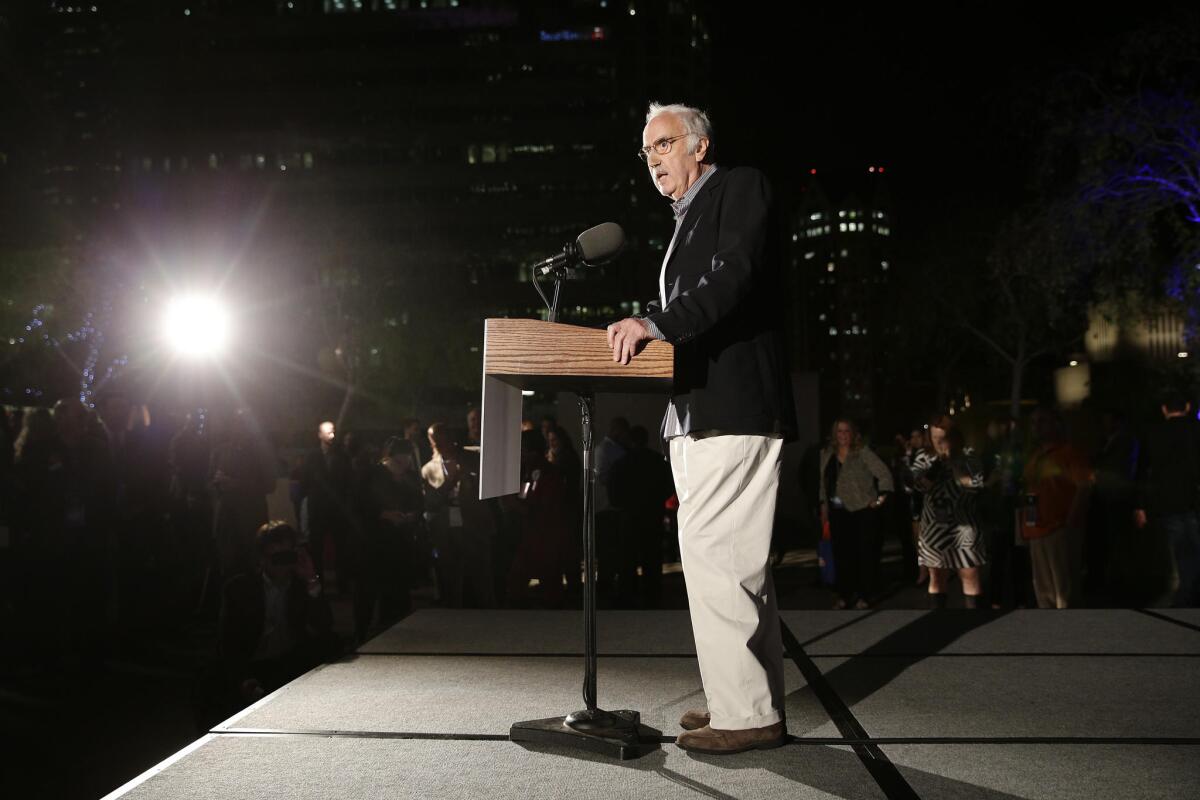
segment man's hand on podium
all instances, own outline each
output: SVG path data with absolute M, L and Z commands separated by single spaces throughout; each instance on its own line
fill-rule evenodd
M 647 324 L 639 318 L 627 318 L 607 326 L 607 334 L 608 344 L 612 350 L 614 361 L 624 365 L 629 364 L 631 359 L 642 349 L 643 343 L 653 338 Z

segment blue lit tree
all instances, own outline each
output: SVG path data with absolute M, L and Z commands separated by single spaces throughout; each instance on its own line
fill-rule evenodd
M 105 280 L 97 269 L 84 268 L 81 256 L 63 247 L 5 252 L 0 267 L 4 289 L 0 299 L 0 401 L 15 404 L 49 404 L 60 398 L 77 395 L 84 403 L 92 404 L 95 394 L 120 375 L 128 362 L 119 336 L 113 337 L 114 305 L 120 287 Z

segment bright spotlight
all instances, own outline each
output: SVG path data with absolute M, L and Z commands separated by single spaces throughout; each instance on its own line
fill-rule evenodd
M 174 299 L 168 303 L 163 320 L 165 337 L 170 346 L 179 354 L 191 357 L 210 357 L 216 355 L 224 348 L 229 336 L 229 321 L 227 312 L 215 297 L 200 295 L 186 295 Z

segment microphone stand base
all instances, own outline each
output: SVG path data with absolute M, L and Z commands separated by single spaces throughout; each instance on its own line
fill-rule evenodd
M 630 710 L 606 711 L 596 709 L 578 711 L 566 716 L 513 723 L 510 729 L 510 740 L 514 742 L 561 746 L 584 750 L 623 760 L 635 758 L 642 754 L 642 729 L 639 712 Z M 652 742 L 657 743 L 658 738 L 647 728 L 644 733 Z

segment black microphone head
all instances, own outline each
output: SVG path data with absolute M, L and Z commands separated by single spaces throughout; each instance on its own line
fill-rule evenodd
M 615 257 L 621 250 L 625 241 L 624 232 L 618 224 L 611 222 L 606 222 L 586 230 L 577 237 L 576 243 L 578 250 L 578 254 L 582 261 L 589 265 L 603 263 Z

